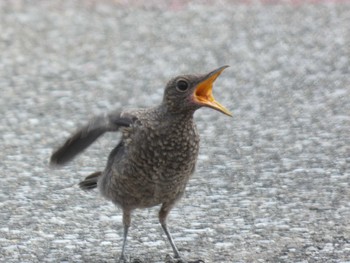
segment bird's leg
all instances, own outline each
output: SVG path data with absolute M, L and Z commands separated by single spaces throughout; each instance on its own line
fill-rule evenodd
M 119 259 L 119 263 L 123 263 L 126 262 L 125 251 L 125 249 L 127 241 L 128 230 L 130 226 L 131 220 L 131 212 L 128 210 L 123 210 L 123 223 L 124 227 L 123 240 L 122 250 L 121 255 Z
M 176 246 L 168 229 L 166 221 L 168 215 L 170 211 L 173 206 L 171 203 L 170 205 L 167 203 L 163 203 L 163 204 L 159 212 L 159 221 L 170 243 L 172 247 L 174 254 L 175 258 L 181 258 L 178 250 Z

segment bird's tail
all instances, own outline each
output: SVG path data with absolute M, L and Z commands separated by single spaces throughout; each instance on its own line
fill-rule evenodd
M 86 177 L 83 181 L 79 183 L 79 187 L 83 190 L 89 190 L 93 189 L 97 187 L 97 183 L 98 179 L 102 174 L 101 170 Z

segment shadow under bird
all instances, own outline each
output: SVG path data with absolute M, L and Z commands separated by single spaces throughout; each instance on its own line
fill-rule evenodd
M 96 117 L 70 137 L 65 143 L 52 154 L 50 161 L 52 165 L 62 165 L 68 162 L 88 147 L 97 139 L 106 132 L 115 132 L 119 130 L 123 133 L 119 143 L 110 154 L 104 171 L 93 173 L 78 185 L 84 190 L 89 190 L 97 187 L 103 196 L 122 209 L 123 213 L 124 237 L 119 262 L 126 262 L 125 250 L 128 231 L 131 221 L 131 214 L 134 209 L 161 205 L 159 213 L 159 221 L 172 247 L 175 259 L 182 260 L 167 226 L 167 216 L 177 201 L 184 193 L 186 185 L 194 171 L 198 154 L 200 140 L 193 117 L 194 112 L 201 107 L 209 107 L 230 116 L 232 114 L 214 99 L 212 92 L 213 83 L 227 66 L 223 66 L 207 74 L 199 75 L 181 75 L 170 80 L 166 86 L 163 99 L 160 105 L 152 108 L 120 111 Z

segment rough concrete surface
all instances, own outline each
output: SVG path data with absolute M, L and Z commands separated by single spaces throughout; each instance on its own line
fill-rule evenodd
M 346 1 L 281 1 L 167 1 L 161 2 L 124 1 L 58 0 L 24 1 L 0 1 L 0 143 L 1 175 L 0 198 L 0 262 L 113 262 L 120 252 L 122 239 L 121 211 L 94 192 L 82 192 L 76 185 L 85 176 L 104 167 L 108 153 L 118 142 L 119 134 L 107 134 L 69 165 L 58 169 L 49 169 L 48 164 L 49 155 L 68 135 L 94 115 L 124 107 L 148 107 L 160 102 L 166 80 L 181 73 L 203 73 L 226 64 L 231 65 L 216 82 L 214 93 L 217 99 L 233 112 L 233 119 L 209 109 L 201 109 L 195 114 L 201 136 L 201 148 L 197 170 L 188 186 L 186 194 L 170 215 L 169 226 L 184 257 L 190 260 L 200 259 L 210 262 L 350 262 L 350 4 Z M 163 262 L 171 249 L 157 221 L 158 207 L 134 212 L 126 251 L 130 258 L 145 262 Z

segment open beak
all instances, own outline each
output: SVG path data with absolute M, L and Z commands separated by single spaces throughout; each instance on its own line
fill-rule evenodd
M 212 108 L 221 112 L 229 116 L 233 115 L 223 106 L 214 99 L 212 92 L 213 84 L 217 78 L 222 72 L 225 68 L 230 67 L 228 66 L 223 66 L 211 72 L 204 76 L 195 89 L 193 96 L 195 102 L 203 106 L 206 106 Z

